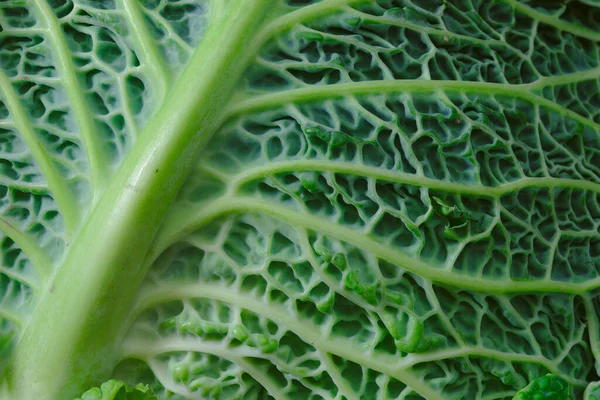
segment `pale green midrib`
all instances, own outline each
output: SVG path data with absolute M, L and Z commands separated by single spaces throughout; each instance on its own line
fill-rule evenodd
M 79 231 L 49 287 L 43 294 L 23 336 L 13 352 L 10 364 L 4 373 L 0 392 L 10 393 L 10 398 L 63 399 L 71 398 L 93 382 L 106 378 L 114 366 L 115 350 L 124 332 L 123 323 L 127 318 L 135 293 L 144 276 L 143 261 L 171 203 L 184 182 L 195 158 L 221 123 L 224 107 L 252 56 L 246 49 L 272 0 L 238 0 L 235 6 L 230 6 L 222 19 L 211 23 L 204 38 L 164 104 L 153 116 Z M 55 365 L 62 365 L 58 374 L 54 369 Z
M 411 353 L 395 363 L 394 368 L 401 370 L 409 370 L 418 364 L 463 357 L 482 357 L 509 362 L 527 363 L 541 366 L 551 373 L 561 376 L 572 385 L 583 387 L 587 384 L 587 380 L 564 376 L 557 364 L 542 355 L 532 355 L 514 352 L 505 352 L 478 346 L 463 346 L 456 348 L 452 348 L 426 353 Z M 150 308 L 175 300 L 208 298 L 222 301 L 239 306 L 242 302 L 227 300 L 232 297 L 244 297 L 257 304 L 257 300 L 246 293 L 242 294 L 234 293 L 228 297 L 227 293 L 232 294 L 232 288 L 223 286 L 218 290 L 222 293 L 220 298 L 215 298 L 211 293 L 218 289 L 213 289 L 208 295 L 203 289 L 209 285 L 202 283 L 187 283 L 183 284 L 159 284 L 150 289 L 147 287 L 142 290 L 136 304 L 135 314 L 139 315 Z M 122 358 L 135 357 L 143 353 L 145 346 L 136 351 L 131 349 L 139 346 L 134 339 L 123 346 Z M 251 310 L 264 317 L 274 319 L 272 315 L 263 310 L 281 308 L 277 305 L 270 304 L 264 308 L 256 307 Z M 374 350 L 369 356 L 373 359 L 384 358 L 389 356 Z M 309 320 L 300 320 L 299 325 L 312 325 Z M 288 328 L 295 332 L 296 327 L 282 322 Z M 318 332 L 318 327 L 313 325 L 311 331 Z M 337 337 L 336 341 L 343 342 L 347 340 Z M 313 343 L 315 337 L 310 337 L 308 343 Z M 299 320 L 298 316 L 293 316 L 290 321 L 294 319 Z M 351 347 L 352 343 L 348 341 L 346 346 Z M 382 360 L 383 365 L 390 360 Z
M 276 399 L 288 400 L 287 396 L 275 382 L 268 376 L 243 359 L 245 357 L 235 354 L 233 349 L 222 346 L 217 342 L 201 341 L 196 339 L 192 340 L 180 337 L 175 340 L 171 340 L 164 338 L 150 342 L 135 340 L 125 340 L 122 347 L 122 360 L 129 358 L 145 360 L 165 353 L 187 351 L 214 355 L 218 357 L 229 361 L 235 364 L 257 381 L 262 386 L 267 389 L 268 393 Z M 260 353 L 255 355 L 259 357 Z
M 186 179 L 195 159 L 222 122 L 222 114 L 252 55 L 248 51 L 250 42 L 261 25 L 263 16 L 273 0 L 237 0 L 219 20 L 211 22 L 203 39 L 163 105 L 152 117 L 73 240 L 60 267 L 39 300 L 38 304 L 2 378 L 0 392 L 12 399 L 58 400 L 72 398 L 94 383 L 107 378 L 114 367 L 118 348 L 133 300 L 145 274 L 144 260 L 171 204 Z
M 237 188 L 254 180 L 269 177 L 275 174 L 293 172 L 323 172 L 340 173 L 372 178 L 399 184 L 411 185 L 460 194 L 498 198 L 510 193 L 529 188 L 563 188 L 576 189 L 600 193 L 600 184 L 588 181 L 563 178 L 546 177 L 542 178 L 522 178 L 518 180 L 493 187 L 438 180 L 414 174 L 346 162 L 315 160 L 299 160 L 295 161 L 278 161 L 266 163 L 261 166 L 247 169 L 232 180 L 230 184 Z
M 146 309 L 153 304 L 160 303 L 167 299 L 178 300 L 184 297 L 193 297 L 197 296 L 226 302 L 251 311 L 257 314 L 262 315 L 289 328 L 305 342 L 324 352 L 330 353 L 393 377 L 412 387 L 416 392 L 424 396 L 429 400 L 444 400 L 439 393 L 423 383 L 422 378 L 411 372 L 410 368 L 394 365 L 394 357 L 390 356 L 388 362 L 379 362 L 370 355 L 365 355 L 357 348 L 356 344 L 343 339 L 327 340 L 322 338 L 318 333 L 319 329 L 309 322 L 293 315 L 290 311 L 271 304 L 266 304 L 237 292 L 233 293 L 227 288 L 212 284 L 197 283 L 193 284 L 178 285 L 172 288 L 166 285 L 164 289 L 159 286 L 148 291 L 142 290 L 135 307 L 136 310 Z
M 422 261 L 409 256 L 364 234 L 332 222 L 324 218 L 300 212 L 261 200 L 240 197 L 234 199 L 228 198 L 220 199 L 199 211 L 182 207 L 167 220 L 160 235 L 155 242 L 153 254 L 157 254 L 171 244 L 181 240 L 184 236 L 221 217 L 236 213 L 256 213 L 273 217 L 291 225 L 321 232 L 360 248 L 435 283 L 481 292 L 500 294 L 511 294 L 533 292 L 551 292 L 575 294 L 581 294 L 600 286 L 600 277 L 588 280 L 583 283 L 548 281 L 515 281 L 507 279 L 501 281 L 474 277 L 453 272 L 445 267 L 433 267 Z
M 89 109 L 73 63 L 73 57 L 70 53 L 58 20 L 46 0 L 34 0 L 39 16 L 45 21 L 50 35 L 45 39 L 51 42 L 58 64 L 58 69 L 69 98 L 79 129 L 80 136 L 83 144 L 90 170 L 93 191 L 95 197 L 104 190 L 108 182 L 107 168 L 109 164 L 106 153 L 102 150 L 101 137 L 96 130 L 93 119 Z
M 162 104 L 167 93 L 171 85 L 171 77 L 164 58 L 161 54 L 156 44 L 157 42 L 151 35 L 139 4 L 137 0 L 119 0 L 123 9 L 134 38 L 140 50 L 138 54 L 143 65 L 147 66 L 150 70 L 153 78 L 152 84 L 159 86 L 158 100 L 158 104 Z
M 582 37 L 596 42 L 600 41 L 600 33 L 592 31 L 592 30 L 582 26 L 560 20 L 560 19 L 547 14 L 542 13 L 533 9 L 517 0 L 503 0 L 520 12 L 528 16 L 545 24 L 550 25 L 560 30 L 571 33 L 576 36 Z
M 228 119 L 249 113 L 280 106 L 284 104 L 301 103 L 354 96 L 370 96 L 388 93 L 432 93 L 438 91 L 479 93 L 491 95 L 502 95 L 512 98 L 518 98 L 549 109 L 555 111 L 597 131 L 600 131 L 600 124 L 593 121 L 561 105 L 529 92 L 532 86 L 500 84 L 482 82 L 460 81 L 426 80 L 379 80 L 306 87 L 268 94 L 259 95 L 250 99 L 243 99 L 232 104 L 227 114 Z
M 70 189 L 53 164 L 51 158 L 41 142 L 36 136 L 29 119 L 9 79 L 1 68 L 0 70 L 0 90 L 4 97 L 5 102 L 14 122 L 15 127 L 29 148 L 33 157 L 37 163 L 41 172 L 48 182 L 48 186 L 53 196 L 64 219 L 67 232 L 73 232 L 80 222 L 81 217 L 77 201 L 74 194 Z

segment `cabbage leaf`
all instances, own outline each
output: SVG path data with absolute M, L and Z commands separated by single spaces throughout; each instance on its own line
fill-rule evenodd
M 600 242 L 600 0 L 7 0 L 0 2 L 0 398 L 5 399 L 71 399 L 83 396 L 156 396 L 162 399 L 429 399 L 596 398 L 598 393 Z

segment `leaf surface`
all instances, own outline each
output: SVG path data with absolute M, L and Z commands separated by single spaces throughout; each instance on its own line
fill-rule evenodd
M 535 387 L 551 373 L 571 397 L 593 396 L 598 355 L 598 294 L 600 263 L 600 56 L 598 52 L 600 5 L 594 1 L 549 2 L 517 1 L 186 0 L 12 1 L 0 4 L 0 247 L 2 251 L 0 305 L 0 357 L 8 399 L 36 376 L 33 392 L 71 398 L 111 377 L 131 384 L 147 383 L 160 398 L 279 399 L 510 399 Z M 72 366 L 56 381 L 42 360 Z

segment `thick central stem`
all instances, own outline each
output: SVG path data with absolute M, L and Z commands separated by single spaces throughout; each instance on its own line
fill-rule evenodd
M 123 325 L 136 292 L 145 274 L 143 263 L 166 212 L 190 171 L 194 158 L 221 122 L 224 109 L 251 56 L 247 50 L 256 30 L 261 24 L 271 0 L 236 0 L 223 7 L 221 2 L 214 2 L 220 9 L 214 13 L 208 31 L 185 71 L 160 110 L 148 123 L 140 138 L 71 246 L 65 261 L 44 293 L 29 326 L 16 350 L 11 364 L 6 372 L 1 393 L 3 399 L 69 399 L 109 376 L 114 367 L 119 340 L 123 333 Z

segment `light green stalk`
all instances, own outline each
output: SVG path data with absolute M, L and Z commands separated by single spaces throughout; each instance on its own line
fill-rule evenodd
M 145 274 L 143 263 L 168 208 L 189 173 L 193 160 L 222 120 L 222 112 L 250 57 L 246 49 L 272 0 L 238 0 L 214 16 L 206 35 L 187 68 L 162 107 L 148 123 L 145 130 L 74 241 L 62 266 L 45 292 L 26 332 L 14 354 L 12 363 L 6 372 L 0 397 L 4 399 L 68 399 L 109 376 L 116 361 L 115 352 L 121 336 L 123 323 L 129 311 L 135 294 Z

